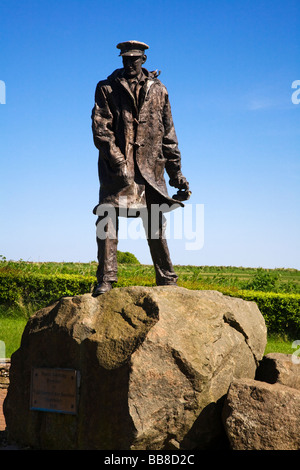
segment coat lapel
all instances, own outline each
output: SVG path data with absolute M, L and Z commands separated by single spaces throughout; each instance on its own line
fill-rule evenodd
M 143 86 L 140 91 L 139 106 L 140 109 L 143 105 L 145 100 L 151 87 L 154 83 L 154 80 L 151 79 L 147 77 Z M 123 87 L 130 97 L 134 106 L 136 112 L 138 115 L 138 111 L 139 111 L 135 96 L 133 94 L 127 81 L 124 77 L 121 77 L 117 79 L 122 87 Z
M 124 78 L 119 78 L 118 80 L 121 86 L 127 92 L 131 99 L 137 115 L 138 111 L 138 110 L 136 101 L 134 96 L 126 79 Z
M 147 78 L 143 87 L 141 88 L 140 93 L 140 108 L 142 107 L 147 96 L 151 86 L 153 85 L 154 81 L 151 79 Z

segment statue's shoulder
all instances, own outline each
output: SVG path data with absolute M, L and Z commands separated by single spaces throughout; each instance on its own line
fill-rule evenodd
M 115 82 L 116 84 L 117 79 L 121 78 L 122 76 L 123 69 L 117 69 L 105 79 L 98 82 L 96 88 L 98 89 L 108 87 L 110 87 L 114 85 Z
M 167 95 L 168 93 L 166 86 L 164 85 L 158 77 L 161 73 L 161 71 L 157 70 L 153 71 L 150 71 L 152 72 L 147 71 L 148 75 L 148 78 L 151 83 L 154 84 L 156 89 L 160 89 L 161 92 Z
M 156 77 L 153 80 L 153 84 L 156 91 L 157 92 L 165 99 L 168 97 L 168 91 L 166 86 Z

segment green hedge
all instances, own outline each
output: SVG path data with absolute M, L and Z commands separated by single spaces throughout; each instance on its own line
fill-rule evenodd
M 38 309 L 51 303 L 64 296 L 80 295 L 86 293 L 91 292 L 96 282 L 96 278 L 92 276 L 87 276 L 63 274 L 48 275 L 42 274 L 27 274 L 15 271 L 8 271 L 6 272 L 0 272 L 0 304 L 12 306 L 20 303 L 32 305 Z M 295 337 L 300 334 L 300 294 L 284 294 L 265 292 L 260 292 L 249 290 L 241 290 L 234 292 L 221 288 L 216 288 L 225 294 L 243 298 L 245 300 L 255 301 L 264 317 L 269 333 L 275 333 L 291 335 Z M 126 278 L 123 283 L 119 281 L 118 286 L 131 285 Z
M 97 279 L 92 276 L 86 276 L 63 274 L 48 275 L 38 274 L 31 274 L 8 272 L 6 273 L 0 272 L 0 303 L 5 304 L 17 304 L 20 302 L 36 305 L 38 308 L 47 305 L 64 296 L 70 296 L 83 294 L 91 291 Z
M 274 333 L 292 335 L 300 335 L 300 294 L 292 294 L 265 292 L 260 292 L 248 290 L 238 291 L 238 296 L 246 300 L 255 301 L 264 317 L 269 333 Z

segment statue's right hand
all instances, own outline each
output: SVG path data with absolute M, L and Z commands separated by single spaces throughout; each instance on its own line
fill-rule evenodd
M 171 186 L 172 186 L 176 188 L 188 191 L 189 189 L 189 184 L 185 177 L 183 176 L 181 172 L 177 172 L 179 173 L 174 177 L 169 180 L 170 187 Z

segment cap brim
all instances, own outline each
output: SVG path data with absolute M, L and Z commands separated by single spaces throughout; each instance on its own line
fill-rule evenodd
M 144 54 L 144 52 L 143 51 L 133 50 L 131 51 L 127 51 L 122 53 L 121 51 L 120 56 L 124 57 L 128 56 L 132 57 L 130 56 L 143 56 Z

